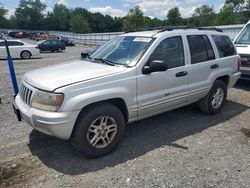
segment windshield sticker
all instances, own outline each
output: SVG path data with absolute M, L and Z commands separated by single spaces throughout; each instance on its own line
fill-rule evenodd
M 145 42 L 149 43 L 151 40 L 151 38 L 150 38 L 137 37 L 132 41 L 137 42 Z

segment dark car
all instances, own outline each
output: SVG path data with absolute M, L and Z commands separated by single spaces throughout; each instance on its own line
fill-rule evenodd
M 62 52 L 62 50 L 65 50 L 65 44 L 59 40 L 55 39 L 56 40 L 43 40 L 39 42 L 38 43 L 38 47 L 42 53 L 44 51 L 49 51 L 53 52 L 57 51 L 58 52 Z
M 66 45 L 64 46 L 75 46 L 75 43 L 73 41 L 66 37 L 59 36 L 58 39 Z
M 16 33 L 14 37 L 17 38 L 27 38 L 28 37 L 28 33 L 24 32 L 20 32 Z

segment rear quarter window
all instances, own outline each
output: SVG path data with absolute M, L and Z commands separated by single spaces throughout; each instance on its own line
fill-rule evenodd
M 212 35 L 212 37 L 215 43 L 219 53 L 220 58 L 236 55 L 236 52 L 234 46 L 232 42 L 228 36 L 214 35 Z
M 14 41 L 8 41 L 8 45 L 11 46 L 23 46 L 24 44 L 22 42 Z

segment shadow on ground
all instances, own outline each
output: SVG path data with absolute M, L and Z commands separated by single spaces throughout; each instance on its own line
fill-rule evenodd
M 241 89 L 246 91 L 250 91 L 250 80 L 242 80 L 240 79 L 234 87 L 238 89 Z
M 15 60 L 20 61 L 18 60 L 22 61 L 21 60 L 23 61 L 26 60 L 27 61 L 31 60 L 42 59 L 42 57 L 32 57 L 29 59 L 17 58 L 13 58 L 13 61 L 17 61 Z M 4 59 L 0 58 L 0 60 L 7 61 L 7 59 Z
M 213 116 L 207 116 L 203 114 L 197 109 L 190 106 L 169 112 L 128 125 L 126 132 L 125 137 L 116 150 L 107 156 L 95 159 L 87 159 L 76 152 L 73 149 L 69 143 L 49 136 L 44 135 L 36 131 L 32 131 L 30 135 L 30 140 L 29 147 L 32 154 L 38 157 L 47 167 L 52 168 L 62 173 L 73 175 L 78 174 L 82 174 L 103 169 L 107 167 L 111 167 L 135 158 L 143 155 L 148 152 L 167 145 L 171 147 L 188 150 L 188 147 L 173 143 L 179 139 L 201 132 L 207 128 L 215 126 L 232 118 L 247 110 L 250 107 L 230 101 L 228 101 L 225 106 L 225 107 L 221 113 Z

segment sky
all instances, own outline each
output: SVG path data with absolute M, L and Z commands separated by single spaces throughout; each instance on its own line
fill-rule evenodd
M 105 15 L 108 15 L 122 17 L 126 15 L 129 9 L 137 5 L 139 6 L 145 15 L 150 17 L 155 18 L 165 19 L 169 9 L 175 7 L 179 7 L 181 14 L 183 18 L 190 17 L 193 13 L 195 8 L 199 7 L 202 5 L 206 4 L 213 7 L 217 13 L 223 5 L 226 0 L 40 0 L 47 5 L 46 11 L 51 11 L 56 3 L 63 4 L 70 8 L 81 7 L 86 9 L 92 12 L 99 12 Z M 0 0 L 0 4 L 9 10 L 7 17 L 10 17 L 14 12 L 19 3 L 19 0 Z

